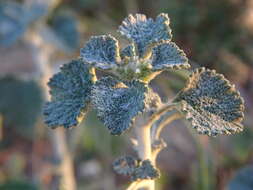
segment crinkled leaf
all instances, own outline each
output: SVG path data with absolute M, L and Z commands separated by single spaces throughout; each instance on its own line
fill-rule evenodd
M 95 36 L 90 39 L 81 50 L 80 55 L 83 60 L 84 61 L 94 65 L 94 67 L 102 69 L 110 69 L 116 66 L 117 66 L 117 64 L 120 60 L 118 42 L 115 38 L 110 35 L 103 35 L 99 36 Z
M 235 176 L 229 183 L 227 189 L 230 190 L 252 190 L 253 188 L 253 166 L 249 166 L 239 170 L 239 171 Z
M 138 81 L 134 81 L 126 83 L 121 82 L 111 77 L 105 77 L 98 81 L 94 86 L 92 93 L 92 102 L 98 113 L 98 116 L 107 128 L 108 128 L 112 135 L 119 135 L 126 130 L 130 128 L 134 119 L 138 114 L 138 113 L 143 111 L 145 107 L 145 93 L 147 92 L 147 88 L 145 84 Z
M 132 57 L 136 56 L 135 52 L 135 48 L 133 44 L 131 44 L 127 46 L 120 52 L 120 55 L 122 59 L 126 57 Z
M 159 177 L 160 175 L 159 171 L 151 164 L 150 160 L 146 160 L 142 161 L 131 156 L 124 156 L 115 160 L 113 164 L 113 168 L 118 174 L 122 174 L 128 176 L 130 176 L 132 181 L 135 181 L 147 179 L 154 179 Z
M 61 71 L 53 76 L 50 80 L 48 84 L 50 88 L 51 100 L 50 102 L 47 102 L 44 108 L 45 123 L 50 127 L 55 128 L 61 126 L 67 128 L 78 125 L 84 115 L 86 111 L 87 105 L 90 99 L 90 94 L 91 88 L 93 84 L 92 77 L 86 64 L 85 64 L 80 60 L 74 60 L 71 62 L 62 66 Z
M 160 175 L 159 170 L 154 167 L 151 163 L 150 160 L 146 160 L 142 161 L 139 165 L 134 171 L 131 175 L 131 180 L 134 181 L 142 180 L 147 179 L 154 179 L 159 177 Z
M 191 66 L 188 64 L 188 60 L 184 52 L 180 49 L 178 47 L 175 43 L 171 42 L 165 42 L 153 48 L 152 53 L 152 69 L 156 71 L 162 70 L 168 68 L 168 69 L 175 68 L 187 68 Z
M 190 121 L 193 128 L 194 128 L 201 134 L 206 134 L 212 136 L 219 134 L 229 134 L 242 131 L 242 127 L 241 122 L 243 118 L 243 112 L 244 108 L 243 101 L 238 91 L 225 79 L 223 75 L 215 73 L 215 71 L 203 68 L 201 68 L 194 71 L 190 77 L 186 86 L 177 97 L 175 101 L 181 101 L 182 105 L 181 109 L 186 116 L 186 119 Z
M 153 44 L 158 43 L 163 40 L 170 40 L 172 36 L 171 34 L 171 30 L 169 26 L 170 21 L 168 15 L 163 13 L 159 15 L 158 15 L 156 19 L 154 20 L 150 18 L 146 18 L 146 16 L 142 14 L 130 15 L 124 20 L 119 28 L 119 32 L 126 37 L 131 40 L 136 44 L 139 55 L 142 57 L 145 53 L 148 47 L 148 46 Z
M 139 161 L 135 158 L 131 156 L 125 156 L 121 157 L 117 159 L 113 162 L 113 169 L 119 174 L 127 175 L 131 175 L 134 171 L 136 167 L 137 168 L 139 163 L 138 163 Z
M 27 26 L 26 11 L 24 7 L 21 4 L 12 2 L 0 2 L 0 45 L 7 46 L 11 45 L 17 41 L 24 33 L 26 29 Z

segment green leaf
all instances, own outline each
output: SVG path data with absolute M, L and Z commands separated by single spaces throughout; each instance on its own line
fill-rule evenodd
M 28 181 L 15 180 L 11 180 L 13 179 L 9 180 L 1 184 L 0 185 L 0 190 L 39 190 L 39 187 L 35 186 L 35 184 L 33 184 L 27 180 Z
M 143 161 L 139 164 L 139 165 L 134 171 L 131 175 L 131 180 L 134 181 L 142 180 L 147 179 L 155 179 L 159 177 L 160 175 L 160 174 L 159 170 L 154 167 L 151 163 L 150 160 L 145 160 Z
M 100 35 L 102 36 L 97 36 L 91 37 L 91 38 L 80 51 L 80 55 L 84 62 L 90 63 L 91 64 L 95 67 L 101 69 L 111 69 L 116 66 L 120 61 L 118 42 L 115 38 L 110 35 Z
M 215 136 L 218 134 L 229 134 L 242 131 L 243 127 L 240 122 L 242 121 L 243 117 L 243 112 L 244 108 L 243 101 L 238 91 L 236 91 L 234 86 L 220 74 L 218 74 L 213 70 L 203 68 L 195 70 L 190 77 L 186 86 L 179 94 L 175 100 L 176 102 L 180 101 L 182 104 L 181 110 L 185 115 L 187 120 L 189 120 L 193 128 L 194 128 L 201 134 L 206 134 L 210 136 Z
M 253 166 L 248 166 L 246 167 L 241 169 L 237 172 L 235 176 L 229 183 L 227 189 L 230 190 L 252 190 L 253 188 Z
M 138 166 L 139 162 L 140 161 L 135 158 L 131 156 L 123 156 L 117 159 L 113 162 L 113 168 L 118 174 L 127 175 L 131 175 Z
M 188 68 L 191 66 L 188 64 L 188 60 L 185 54 L 175 43 L 171 42 L 165 42 L 153 48 L 152 53 L 152 69 L 156 71 L 167 69 L 176 68 L 180 69 L 183 68 Z
M 37 119 L 41 113 L 42 104 L 43 102 L 43 98 L 42 91 L 39 86 L 35 81 L 24 81 L 16 78 L 12 76 L 7 76 L 0 79 L 0 114 L 3 115 L 4 120 L 4 124 L 7 126 L 15 127 L 15 130 L 20 134 L 26 137 L 28 137 L 32 134 L 33 130 L 32 130 L 35 124 Z
M 98 81 L 94 86 L 92 90 L 92 102 L 98 113 L 98 116 L 107 128 L 108 128 L 112 135 L 119 135 L 126 130 L 129 129 L 137 115 L 144 110 L 145 106 L 145 94 L 148 90 L 147 86 L 143 83 L 138 81 L 134 81 L 123 83 L 114 78 L 110 77 L 105 77 Z
M 45 123 L 50 127 L 55 128 L 61 126 L 68 128 L 78 125 L 83 118 L 86 112 L 88 104 L 90 100 L 90 96 L 91 88 L 93 84 L 91 75 L 89 72 L 88 66 L 80 60 L 74 60 L 69 63 L 62 66 L 61 71 L 53 76 L 50 80 L 48 84 L 50 88 L 51 100 L 50 102 L 47 102 L 44 108 Z
M 142 14 L 131 15 L 131 14 L 124 20 L 119 28 L 119 32 L 124 36 L 135 43 L 140 57 L 142 57 L 145 53 L 149 45 L 155 44 L 158 43 L 163 40 L 169 41 L 172 37 L 171 32 L 171 30 L 169 26 L 170 21 L 168 15 L 163 13 L 159 15 L 158 15 L 156 19 L 154 20 L 151 18 L 146 18 L 146 16 Z

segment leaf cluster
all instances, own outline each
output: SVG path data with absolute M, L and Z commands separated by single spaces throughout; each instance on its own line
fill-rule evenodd
M 154 20 L 141 14 L 129 15 L 122 23 L 119 27 L 119 32 L 131 42 L 125 48 L 120 48 L 118 40 L 110 35 L 93 36 L 84 46 L 80 52 L 80 58 L 64 65 L 59 73 L 53 76 L 49 83 L 50 91 L 52 97 L 51 101 L 46 104 L 44 111 L 46 123 L 51 127 L 63 126 L 67 128 L 75 126 L 81 121 L 90 102 L 92 106 L 97 112 L 100 119 L 113 135 L 119 135 L 132 126 L 137 115 L 151 111 L 155 112 L 162 104 L 160 98 L 149 86 L 149 82 L 163 70 L 184 69 L 190 67 L 188 60 L 185 54 L 175 43 L 171 41 L 172 36 L 170 26 L 170 21 L 168 15 L 162 13 Z M 206 134 L 212 136 L 219 134 L 229 134 L 241 131 L 243 126 L 239 123 L 243 120 L 243 101 L 233 85 L 221 75 L 212 70 L 201 68 L 192 72 L 184 89 L 182 89 L 173 102 L 177 104 L 176 108 L 183 114 L 193 127 L 201 134 Z M 107 72 L 110 76 L 97 78 L 95 69 Z

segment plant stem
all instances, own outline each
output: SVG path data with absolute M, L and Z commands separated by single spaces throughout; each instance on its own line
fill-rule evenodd
M 176 120 L 181 118 L 182 117 L 181 113 L 177 112 L 176 112 L 172 114 L 168 117 L 168 118 L 163 121 L 162 122 L 157 128 L 156 130 L 154 139 L 159 139 L 160 137 L 161 132 L 164 128 L 165 127 L 171 123 L 172 122 Z
M 135 129 L 138 143 L 137 148 L 137 150 L 139 157 L 141 160 L 145 160 L 149 159 L 154 166 L 155 166 L 155 163 L 153 163 L 152 154 L 151 139 L 150 128 L 149 128 L 144 125 L 145 126 L 136 126 Z M 155 184 L 154 180 L 145 180 L 145 183 L 140 186 L 145 188 L 145 190 L 155 190 Z
M 166 104 L 165 104 L 152 115 L 148 121 L 145 126 L 148 128 L 152 128 L 151 127 L 154 123 L 154 122 L 158 120 L 162 114 L 168 111 L 170 111 L 174 109 L 177 109 L 175 108 L 179 105 L 176 103 L 168 103 Z
M 60 129 L 53 130 L 49 132 L 50 138 L 54 151 L 54 158 L 58 161 L 60 170 L 59 176 L 61 176 L 60 187 L 55 188 L 60 189 L 76 190 L 76 183 L 74 175 L 74 171 L 73 162 L 69 153 L 65 135 L 64 130 L 59 128 Z M 27 37 L 31 43 L 34 53 L 33 52 L 34 57 L 34 61 L 36 62 L 39 71 L 41 75 L 40 82 L 45 94 L 45 100 L 49 100 L 50 97 L 48 88 L 47 83 L 52 74 L 52 69 L 49 64 L 50 52 L 51 50 L 44 41 L 39 34 L 34 32 L 35 33 L 29 33 Z
M 153 156 L 152 146 L 153 140 L 151 134 L 151 127 L 157 119 L 159 119 L 161 115 L 167 111 L 172 110 L 176 108 L 177 104 L 172 103 L 168 103 L 168 104 L 163 105 L 160 109 L 149 118 L 147 122 L 143 123 L 143 121 L 141 121 L 141 118 L 137 119 L 135 123 L 136 125 L 135 130 L 137 141 L 135 149 L 137 150 L 138 155 L 141 160 L 150 160 L 153 166 L 155 167 L 156 163 L 155 162 L 156 156 Z M 146 190 L 155 190 L 155 181 L 153 180 L 147 180 L 143 181 L 137 185 L 136 186 L 136 182 L 135 182 L 128 187 L 132 190 L 136 190 L 142 188 Z

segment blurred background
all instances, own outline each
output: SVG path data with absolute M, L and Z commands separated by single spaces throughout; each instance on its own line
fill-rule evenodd
M 46 84 L 49 77 L 58 70 L 60 65 L 69 61 L 79 55 L 79 50 L 92 35 L 111 34 L 120 40 L 120 36 L 116 31 L 119 24 L 129 13 L 143 13 L 153 18 L 161 12 L 168 13 L 171 20 L 171 26 L 173 33 L 173 40 L 187 55 L 193 68 L 203 66 L 214 69 L 223 74 L 236 85 L 245 101 L 246 107 L 244 124 L 245 128 L 242 133 L 231 136 L 222 136 L 214 138 L 197 135 L 187 125 L 184 121 L 177 121 L 165 129 L 162 136 L 169 146 L 158 155 L 158 166 L 161 170 L 162 176 L 157 182 L 157 190 L 253 190 L 253 184 L 253 56 L 253 0 L 101 0 L 0 0 L 0 190 L 72 190 L 76 189 L 85 190 L 124 190 L 130 179 L 114 174 L 111 164 L 115 158 L 128 153 L 133 154 L 129 140 L 131 131 L 119 137 L 111 136 L 105 128 L 97 119 L 95 114 L 91 111 L 80 126 L 70 130 L 57 129 L 53 130 L 46 127 L 43 123 L 41 112 L 44 101 L 49 98 L 48 91 Z M 187 71 L 168 72 L 163 73 L 152 82 L 152 86 L 161 96 L 164 101 L 173 97 L 184 85 L 188 75 Z M 121 40 L 122 47 L 126 44 L 126 40 Z

